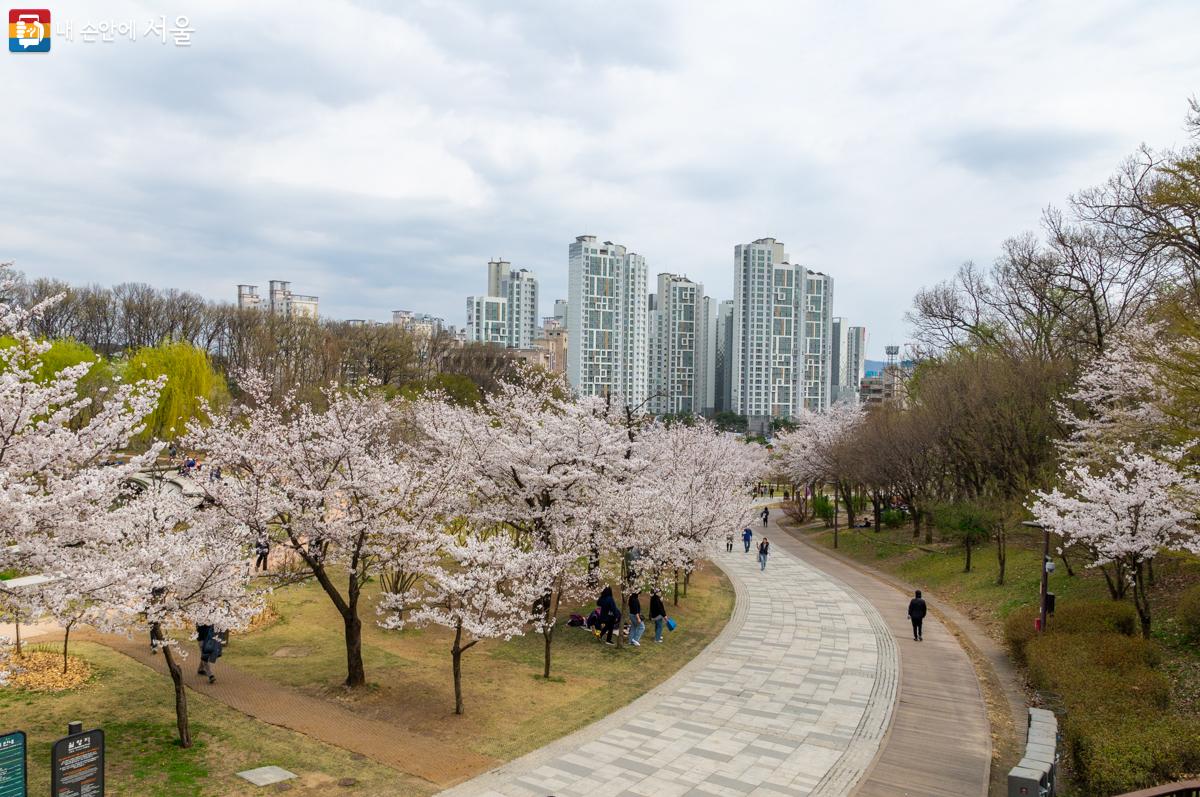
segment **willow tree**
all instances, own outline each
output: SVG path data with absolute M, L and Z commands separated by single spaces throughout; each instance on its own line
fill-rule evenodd
M 137 350 L 124 366 L 127 379 L 154 379 L 161 376 L 167 378 L 156 408 L 147 420 L 141 439 L 172 439 L 185 436 L 192 420 L 203 416 L 204 402 L 213 407 L 221 407 L 229 396 L 224 378 L 213 366 L 206 352 L 186 342 L 166 342 Z

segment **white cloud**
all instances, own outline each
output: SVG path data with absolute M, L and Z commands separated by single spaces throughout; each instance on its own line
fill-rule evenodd
M 1035 225 L 1040 208 L 1102 178 L 1141 141 L 1166 146 L 1180 143 L 1184 99 L 1198 89 L 1200 54 L 1193 41 L 1200 10 L 1191 0 L 992 4 L 931 3 L 635 2 L 623 0 L 476 2 L 223 2 L 168 7 L 169 15 L 187 14 L 196 30 L 191 50 L 151 42 L 60 42 L 48 56 L 9 56 L 3 63 L 8 124 L 0 129 L 0 177 L 9 189 L 0 203 L 0 259 L 16 258 L 27 272 L 82 281 L 144 280 L 230 299 L 237 281 L 289 278 L 335 316 L 384 318 L 397 306 L 430 311 L 461 323 L 464 296 L 483 288 L 485 259 L 501 255 L 540 273 L 545 307 L 566 291 L 566 243 L 584 231 L 622 242 L 648 256 L 651 269 L 688 272 L 719 299 L 732 295 L 732 246 L 766 234 L 785 240 L 794 258 L 836 276 L 835 310 L 872 329 L 872 353 L 905 334 L 901 318 L 915 289 L 949 275 L 962 259 L 991 260 L 1003 238 Z M 122 0 L 100 7 L 77 0 L 53 8 L 59 20 L 146 19 L 164 12 L 159 5 Z

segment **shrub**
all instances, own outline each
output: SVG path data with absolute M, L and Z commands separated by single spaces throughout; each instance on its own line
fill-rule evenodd
M 1167 714 L 1172 686 L 1166 675 L 1156 669 L 1162 659 L 1158 643 L 1132 635 L 1135 625 L 1129 605 L 1101 601 L 1075 604 L 1059 613 L 1045 634 L 1037 635 L 1032 630 L 1037 607 L 1025 607 L 1013 613 L 1006 622 L 1006 635 L 1015 653 L 1027 662 L 1030 682 L 1038 689 L 1054 695 L 1065 711 L 1061 728 L 1083 792 L 1096 795 L 1121 793 L 1179 778 L 1200 768 L 1200 733 L 1187 718 Z
M 1184 591 L 1176 609 L 1176 617 L 1184 633 L 1193 640 L 1200 640 L 1200 585 L 1194 585 Z
M 904 511 L 894 509 L 886 509 L 881 514 L 881 523 L 890 529 L 898 528 L 905 522 L 906 518 Z
M 1136 614 L 1134 609 L 1129 603 L 1108 600 L 1067 602 L 1057 609 L 1049 624 L 1051 628 L 1067 633 L 1112 632 L 1132 637 L 1138 629 Z
M 1102 600 L 1073 602 L 1061 604 L 1048 622 L 1049 631 L 1063 634 L 1078 633 L 1108 632 L 1129 636 L 1134 635 L 1138 628 L 1135 610 L 1128 603 Z M 1032 605 L 1019 608 L 1009 615 L 1004 624 L 1005 637 L 1015 658 L 1022 662 L 1026 662 L 1024 646 L 1037 635 L 1033 621 L 1039 616 L 1039 606 Z

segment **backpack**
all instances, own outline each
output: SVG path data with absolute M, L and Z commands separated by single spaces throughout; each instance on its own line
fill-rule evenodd
M 567 624 L 571 627 L 582 627 L 585 623 L 585 619 L 582 615 L 576 614 L 571 614 Z

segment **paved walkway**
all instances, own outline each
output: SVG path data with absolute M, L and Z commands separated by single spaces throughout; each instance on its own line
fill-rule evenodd
M 808 562 L 854 589 L 879 610 L 898 642 L 901 660 L 899 698 L 888 737 L 866 778 L 853 793 L 858 797 L 910 796 L 915 797 L 987 797 L 991 757 L 991 731 L 985 702 L 973 664 L 955 637 L 933 612 L 924 621 L 922 642 L 914 642 L 906 608 L 911 595 L 811 545 L 791 537 L 787 532 L 778 534 L 776 540 Z
M 743 554 L 740 543 L 731 555 L 722 551 L 714 557 L 731 579 L 737 594 L 734 614 L 724 631 L 703 653 L 657 689 L 593 725 L 444 793 L 448 797 L 569 797 L 709 795 L 789 797 L 847 795 L 870 767 L 889 726 L 898 676 L 895 640 L 876 610 L 853 591 L 777 546 L 764 573 L 759 571 L 754 553 Z

